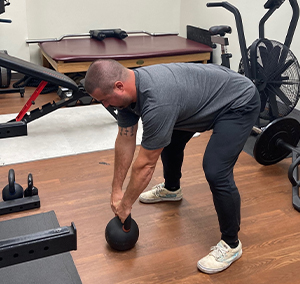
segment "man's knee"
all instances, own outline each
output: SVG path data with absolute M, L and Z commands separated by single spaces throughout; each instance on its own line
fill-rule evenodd
M 214 193 L 216 191 L 231 191 L 232 188 L 235 188 L 235 184 L 233 174 L 233 168 L 231 167 L 222 166 L 222 165 L 218 163 L 211 160 L 209 161 L 205 161 L 204 159 L 203 164 L 203 168 L 207 182 L 209 183 L 211 191 Z
M 209 183 L 211 189 L 213 189 L 217 187 L 222 181 L 223 178 L 220 170 L 218 166 L 219 165 L 214 164 L 213 161 L 205 162 L 204 160 L 203 164 L 203 168 L 207 182 Z

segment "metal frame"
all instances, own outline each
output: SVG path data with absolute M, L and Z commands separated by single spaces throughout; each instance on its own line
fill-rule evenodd
M 293 206 L 296 210 L 300 212 L 300 206 L 299 187 L 300 187 L 299 174 L 300 155 L 299 152 L 293 151 L 292 154 L 292 163 L 289 168 L 288 172 L 288 176 L 290 181 L 292 185 L 292 200 Z
M 0 202 L 0 215 L 23 211 L 38 208 L 40 208 L 40 199 L 38 195 L 34 195 L 34 196 L 27 197 L 10 200 Z
M 73 222 L 72 222 L 70 227 L 67 226 L 54 229 L 47 230 L 36 233 L 31 234 L 12 238 L 0 241 L 0 268 L 33 260 L 49 256 L 66 252 L 73 250 L 77 250 L 77 233 L 76 228 Z

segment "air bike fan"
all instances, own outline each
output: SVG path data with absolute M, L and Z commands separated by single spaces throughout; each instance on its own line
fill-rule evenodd
M 265 38 L 264 33 L 264 25 L 267 19 L 283 4 L 284 0 L 269 0 L 263 7 L 269 10 L 261 20 L 259 26 L 259 38 L 244 52 L 242 45 L 240 50 L 246 54 L 246 59 L 248 64 L 244 64 L 245 61 L 242 56 L 239 67 L 239 73 L 247 75 L 245 68 L 248 68 L 248 76 L 255 84 L 260 94 L 261 100 L 261 109 L 260 118 L 269 121 L 288 115 L 294 108 L 299 100 L 300 90 L 300 66 L 295 56 L 289 48 L 292 40 L 299 16 L 299 8 L 296 0 L 289 0 L 293 10 L 293 14 L 284 44 L 277 41 Z
M 251 70 L 254 70 L 252 77 L 255 84 L 260 94 L 261 100 L 261 109 L 260 118 L 266 120 L 271 121 L 277 118 L 283 117 L 289 114 L 294 108 L 299 100 L 300 84 L 300 66 L 295 56 L 287 46 L 274 40 L 260 39 L 253 43 L 251 47 L 248 50 L 248 57 Z M 244 74 L 244 65 L 242 59 L 239 68 L 239 73 Z

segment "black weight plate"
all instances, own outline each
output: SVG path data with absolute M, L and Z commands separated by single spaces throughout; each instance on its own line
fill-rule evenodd
M 284 148 L 276 145 L 276 140 L 281 139 L 286 143 L 294 147 L 296 147 L 300 139 L 300 123 L 296 119 L 290 118 L 281 118 L 273 121 L 269 124 L 267 126 L 258 137 L 255 144 L 253 152 L 254 157 L 259 164 L 266 165 L 271 165 L 276 163 L 280 161 L 289 155 L 291 151 Z

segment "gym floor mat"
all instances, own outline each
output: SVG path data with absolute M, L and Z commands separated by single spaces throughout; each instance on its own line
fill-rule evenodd
M 74 263 L 71 254 L 68 252 L 35 260 L 14 265 L 6 267 L 0 269 L 0 275 L 1 283 L 10 284 L 21 284 L 25 283 L 36 284 L 82 284 L 81 280 Z M 0 240 L 35 233 L 46 230 L 60 227 L 54 211 L 33 215 L 0 222 Z

